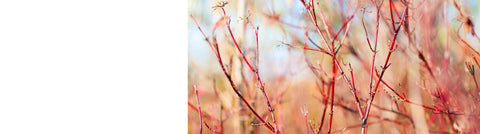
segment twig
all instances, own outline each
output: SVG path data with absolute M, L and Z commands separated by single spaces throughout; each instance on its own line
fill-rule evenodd
M 462 25 L 467 31 L 466 32 L 471 34 L 475 36 L 479 42 L 480 40 L 480 39 L 474 30 L 473 26 L 474 27 L 472 22 L 470 18 L 464 15 L 455 0 L 453 0 L 454 5 L 458 11 L 460 15 L 461 19 L 459 20 L 462 22 L 457 31 L 457 37 L 470 49 L 478 56 L 480 57 L 480 53 L 473 48 L 468 42 L 461 38 L 459 32 Z M 467 26 L 463 26 L 465 24 Z
M 203 115 L 206 119 L 211 120 L 219 121 L 220 120 L 212 116 L 205 112 L 202 112 L 202 117 Z M 188 106 L 194 110 L 195 112 L 199 113 L 199 112 L 198 108 L 193 105 L 192 103 L 188 102 Z
M 366 37 L 366 40 L 371 51 L 374 52 L 375 52 L 372 47 L 370 41 L 368 34 L 368 32 L 365 25 L 364 18 L 365 14 L 366 10 L 365 12 L 366 9 L 364 7 L 362 17 L 362 25 L 364 29 Z
M 258 114 L 245 99 L 240 93 L 238 90 L 237 86 L 234 83 L 232 79 L 230 74 L 226 70 L 220 55 L 219 48 L 214 35 L 214 41 L 215 45 L 211 45 L 211 43 L 207 40 L 206 40 L 207 42 L 210 46 L 214 46 L 215 51 L 214 52 L 217 57 L 217 60 L 221 67 L 224 74 L 227 78 L 232 88 L 237 95 L 242 101 L 257 118 L 262 124 L 270 130 L 270 131 L 275 132 L 274 128 L 263 120 Z M 197 23 L 195 23 L 204 36 L 207 39 L 205 35 L 201 30 Z M 212 31 L 214 33 L 216 28 L 221 25 L 217 25 L 213 28 L 215 29 Z M 217 24 L 221 23 L 223 20 L 222 18 L 221 20 L 217 22 Z M 196 22 L 192 15 L 191 17 L 195 22 Z
M 433 108 L 425 105 L 413 102 L 405 98 L 406 97 L 399 94 L 399 93 L 395 91 L 392 87 L 385 82 L 386 81 L 381 80 L 382 84 L 384 84 L 388 89 L 394 93 L 395 97 L 397 97 L 402 101 L 412 104 L 423 107 L 424 108 L 432 110 L 436 112 L 447 113 L 449 112 L 445 111 L 444 111 L 437 108 Z M 378 73 L 376 73 L 376 76 L 379 77 Z
M 473 53 L 477 55 L 476 56 L 480 57 L 480 53 L 473 48 L 469 43 L 462 38 L 461 37 L 459 33 L 461 26 L 462 28 L 463 22 L 459 27 L 457 31 L 457 38 L 459 38 L 461 42 L 463 42 L 467 48 L 468 48 L 473 52 L 475 52 Z
M 286 43 L 281 43 L 283 44 L 290 47 L 295 48 L 297 48 L 307 50 L 320 52 L 331 56 L 333 55 L 323 49 L 319 49 L 309 48 L 307 46 L 301 47 L 303 48 L 296 46 Z
M 467 62 L 465 62 L 465 64 L 468 70 L 474 81 L 476 87 L 479 92 L 480 90 L 480 89 L 477 82 L 475 75 L 475 69 L 474 65 L 470 64 Z
M 268 108 L 271 114 L 274 126 L 274 132 L 278 134 L 278 130 L 275 117 L 274 115 L 274 111 L 271 105 L 268 97 L 266 93 L 264 88 L 264 84 L 260 78 L 258 71 L 258 64 L 256 70 L 254 69 L 245 57 L 244 53 L 241 50 L 234 36 L 230 26 L 231 19 L 229 17 L 228 20 L 226 22 L 226 26 L 230 35 L 237 49 L 242 57 L 244 61 L 248 66 L 251 70 L 256 76 L 259 83 L 259 88 L 262 92 L 264 97 L 266 100 Z M 258 32 L 256 32 L 257 53 L 257 57 L 258 55 Z M 225 17 L 226 17 L 226 13 L 224 8 L 222 6 L 221 8 L 222 10 Z
M 310 10 L 310 6 L 309 6 L 302 0 L 300 0 L 304 6 L 307 10 L 307 12 L 311 21 L 315 26 L 315 28 L 317 32 L 321 37 L 322 40 L 327 48 L 330 52 L 330 53 L 334 54 L 332 58 L 334 63 L 334 67 L 336 64 L 336 66 L 339 70 L 342 77 L 347 84 L 351 90 L 351 92 L 357 102 L 357 108 L 359 113 L 362 118 L 363 116 L 363 114 L 361 108 L 356 92 L 356 88 L 352 86 L 351 82 L 350 81 L 346 76 L 337 59 L 334 52 L 335 48 L 333 46 L 333 41 L 336 39 L 333 39 L 331 44 L 332 46 L 332 47 L 327 44 L 329 44 L 326 40 L 320 29 L 316 23 L 316 21 L 313 16 L 314 16 L 314 13 Z M 344 25 L 350 21 L 353 17 L 356 12 L 357 11 L 358 11 L 359 6 L 357 6 L 357 7 L 353 13 L 352 14 L 350 18 Z
M 306 129 L 307 134 L 309 134 L 308 120 L 307 115 L 308 115 L 308 111 L 306 107 L 306 105 L 305 105 L 301 108 L 301 112 L 304 116 Z
M 204 121 L 203 124 L 204 122 L 204 124 L 207 128 L 208 129 L 214 133 L 217 134 L 221 134 L 221 132 L 217 132 L 217 130 L 213 129 Z
M 320 124 L 320 128 L 319 126 L 317 133 L 318 134 L 320 133 L 323 126 L 326 113 L 326 112 L 328 105 L 327 106 L 328 102 L 328 92 L 329 94 L 331 90 L 329 89 L 331 88 L 328 88 L 326 93 L 322 93 L 323 97 L 324 107 L 322 114 L 323 113 L 321 117 L 322 117 Z M 324 87 L 323 85 L 322 88 Z
M 315 43 L 310 37 L 308 34 L 308 30 L 307 32 L 306 30 L 305 35 L 311 43 L 319 49 L 323 50 L 323 48 L 322 48 Z
M 375 3 L 375 6 L 377 10 L 376 21 L 376 28 L 375 37 L 374 48 L 372 50 L 373 53 L 371 66 L 370 70 L 369 89 L 370 94 L 372 91 L 373 74 L 374 70 L 375 62 L 377 51 L 378 36 L 379 28 L 380 11 L 381 10 L 380 6 L 378 6 L 383 4 L 383 0 L 382 0 L 380 4 L 378 5 Z
M 200 103 L 198 95 L 198 90 L 195 84 L 193 87 L 195 91 L 196 97 L 198 108 L 198 112 L 200 121 L 199 126 L 200 124 L 200 132 L 198 133 L 202 134 L 202 125 L 203 127 L 202 122 L 203 122 L 202 118 L 202 115 Z
M 381 80 L 389 64 L 389 62 L 391 55 L 394 51 L 393 51 L 396 45 L 395 44 L 398 33 L 399 32 L 402 25 L 399 25 L 398 28 L 395 29 L 395 32 L 393 38 L 392 43 L 390 47 L 388 55 L 387 54 L 386 60 L 382 68 L 382 70 L 378 81 L 376 82 L 375 87 L 372 93 L 371 94 L 369 102 L 368 101 L 365 113 L 365 114 L 362 120 L 363 123 L 362 128 L 362 133 L 364 134 L 366 133 L 366 129 L 365 129 L 369 114 L 372 102 L 373 102 L 376 92 L 379 86 Z M 402 18 L 400 21 L 401 23 L 404 21 L 405 17 L 405 10 L 409 7 L 407 6 L 406 5 L 403 13 Z M 393 22 L 393 17 L 392 20 Z

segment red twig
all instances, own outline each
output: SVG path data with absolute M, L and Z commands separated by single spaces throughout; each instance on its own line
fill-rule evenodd
M 470 49 L 478 56 L 480 57 L 480 53 L 473 48 L 468 42 L 461 38 L 459 33 L 460 29 L 464 24 L 464 22 L 466 26 L 464 26 L 467 31 L 465 32 L 471 33 L 473 35 L 480 41 L 480 39 L 476 33 L 473 28 L 473 24 L 471 20 L 463 14 L 460 8 L 456 2 L 457 1 L 453 0 L 454 5 L 458 11 L 461 17 L 461 20 L 462 22 L 457 31 L 457 37 Z
M 453 0 L 454 5 L 458 11 L 461 17 L 462 25 L 464 22 L 466 26 L 465 28 L 467 31 L 469 33 L 476 37 L 476 38 L 480 43 L 480 38 L 476 33 L 473 27 L 474 27 L 474 26 L 470 18 L 464 15 L 455 0 Z M 461 25 L 460 27 L 462 27 Z
M 388 67 L 389 66 L 389 62 L 391 55 L 394 51 L 396 39 L 398 35 L 398 31 L 399 32 L 402 25 L 399 25 L 395 30 L 394 37 L 393 35 L 392 43 L 390 47 L 389 52 L 386 58 L 386 60 L 383 66 L 382 65 L 382 70 L 378 81 L 376 82 L 375 87 L 372 93 L 371 94 L 370 99 L 367 105 L 364 117 L 363 119 L 362 132 L 364 134 L 366 133 L 366 129 L 365 129 L 369 114 L 372 102 L 373 102 L 376 92 L 379 86 L 381 80 L 384 75 L 385 71 Z M 403 22 L 405 18 L 405 10 L 409 7 L 407 6 L 406 5 L 403 13 L 402 18 L 399 23 L 403 23 Z M 393 22 L 393 18 L 392 16 L 392 20 Z
M 230 35 L 235 45 L 235 46 L 241 55 L 244 61 L 245 61 L 249 68 L 250 69 L 254 72 L 256 72 L 255 70 L 250 64 L 246 58 L 244 54 L 241 50 L 234 36 L 232 30 L 231 32 L 230 24 L 231 20 L 228 16 L 227 22 L 226 20 L 226 25 Z M 223 7 L 222 6 L 222 10 L 224 14 L 224 17 L 227 17 L 225 11 Z
M 206 119 L 211 120 L 219 121 L 220 120 L 212 116 L 205 112 L 202 112 L 202 117 L 203 115 Z M 194 111 L 198 113 L 199 112 L 198 108 L 193 105 L 192 103 L 188 102 L 188 106 L 194 110 Z
M 328 93 L 330 92 L 330 88 L 328 88 L 326 93 L 324 93 L 322 92 L 323 99 L 324 105 L 323 113 L 321 117 L 322 117 L 320 124 L 320 128 L 319 126 L 317 134 L 319 134 L 320 133 L 323 126 L 326 113 L 328 101 L 329 97 L 328 99 Z M 322 88 L 324 88 L 323 83 L 322 84 Z
M 312 40 L 308 34 L 308 31 L 306 31 L 305 34 L 308 40 L 315 46 L 319 49 L 320 49 L 324 50 L 319 46 Z
M 359 6 L 358 6 L 349 18 L 342 26 L 342 27 L 337 33 L 333 39 L 331 39 L 331 43 L 330 41 L 331 46 L 327 45 L 329 44 L 321 32 L 319 27 L 318 27 L 314 13 L 310 8 L 305 2 L 305 1 L 301 0 L 302 3 L 307 10 L 307 12 L 309 15 L 310 19 L 315 26 L 316 29 L 321 38 L 325 44 L 325 45 L 330 52 L 332 55 L 333 53 L 332 60 L 332 77 L 331 86 L 332 90 L 331 94 L 331 98 L 330 116 L 329 120 L 328 133 L 331 133 L 332 122 L 333 118 L 333 106 L 334 100 L 335 84 L 335 80 L 337 71 L 336 69 L 338 68 L 343 77 L 343 78 L 351 90 L 352 93 L 357 103 L 357 108 L 360 115 L 362 117 L 363 115 L 360 104 L 358 100 L 358 98 L 356 94 L 356 89 L 348 79 L 344 73 L 337 59 L 336 58 L 336 53 L 335 49 L 334 42 L 336 38 L 340 32 L 350 21 L 353 17 L 356 11 L 358 10 Z M 324 25 L 328 31 L 328 28 L 328 27 L 325 22 Z
M 256 117 L 264 126 L 270 130 L 270 131 L 275 132 L 274 128 L 268 123 L 264 120 L 258 114 L 245 99 L 240 93 L 238 90 L 237 86 L 234 83 L 232 79 L 230 74 L 227 71 L 225 67 L 221 58 L 220 51 L 219 53 L 218 45 L 214 35 L 214 41 L 215 45 L 211 45 L 211 43 L 207 40 L 206 40 L 207 42 L 210 46 L 214 46 L 215 48 L 214 52 L 217 57 L 218 62 L 220 65 L 224 74 L 227 78 L 232 88 L 237 95 L 242 101 Z M 199 29 L 202 33 L 203 36 L 204 34 L 205 39 L 208 39 L 200 28 L 197 23 L 195 23 Z M 219 26 L 220 25 L 216 25 L 214 28 L 213 33 L 215 32 L 215 28 Z M 192 15 L 191 17 L 195 22 L 196 22 Z M 216 23 L 219 24 L 223 19 Z
M 351 83 L 348 79 L 340 65 L 335 55 L 335 49 L 333 43 L 335 39 L 336 38 L 332 39 L 331 46 L 327 45 L 329 44 L 324 36 L 321 32 L 321 31 L 316 22 L 316 20 L 314 17 L 314 13 L 311 11 L 310 6 L 309 6 L 304 2 L 306 1 L 301 0 L 302 3 L 306 9 L 308 14 L 311 21 L 315 26 L 315 28 L 317 32 L 321 37 L 322 40 L 327 48 L 333 56 L 332 57 L 334 66 L 336 65 L 342 76 L 342 77 L 347 84 L 351 90 L 351 92 L 356 100 L 357 106 L 358 111 L 361 117 L 363 117 L 363 115 L 359 101 L 356 93 L 356 89 Z M 343 29 L 346 24 L 350 22 L 356 12 L 357 11 L 358 11 L 359 6 L 357 6 L 357 8 L 355 10 L 346 22 L 342 25 L 342 29 L 338 30 L 340 31 Z
M 475 63 L 477 66 L 478 67 L 480 68 L 480 64 L 479 63 L 475 57 L 473 57 L 473 59 Z
M 380 11 L 381 10 L 380 5 L 384 4 L 383 3 L 383 0 L 382 0 L 380 4 L 378 6 L 375 2 L 376 9 L 377 7 L 376 23 L 376 27 L 375 38 L 374 47 L 375 48 L 371 49 L 373 53 L 371 66 L 370 70 L 369 89 L 370 94 L 372 92 L 372 88 L 373 76 L 375 62 L 377 50 L 378 36 L 379 27 Z
M 333 116 L 333 110 L 334 104 L 333 106 L 334 100 L 335 84 L 336 79 L 336 75 L 337 71 L 335 66 L 335 62 L 336 61 L 332 60 L 334 63 L 332 63 L 332 72 L 331 89 L 332 89 L 330 100 L 331 98 L 330 108 L 330 112 L 329 116 L 330 114 L 328 129 L 328 133 L 330 134 L 331 132 Z
M 370 41 L 368 34 L 367 28 L 366 28 L 364 20 L 365 12 L 366 12 L 365 9 L 366 11 L 365 7 L 363 10 L 362 19 L 362 25 L 364 29 L 366 37 L 366 40 L 368 44 L 371 51 L 374 52 L 375 52 L 372 47 Z
M 204 122 L 204 124 L 207 128 L 208 129 L 214 133 L 217 134 L 221 134 L 221 132 L 217 132 L 217 130 L 213 129 L 204 121 L 203 124 Z
M 393 31 L 396 31 L 395 26 L 395 22 L 393 17 L 393 13 L 392 8 L 393 10 L 393 5 L 392 0 L 389 0 L 389 4 L 390 8 L 389 7 L 390 11 L 391 20 Z
M 289 44 L 285 43 L 281 43 L 290 47 L 302 49 L 307 50 L 320 52 L 331 56 L 333 55 L 323 49 L 308 48 L 308 47 L 304 45 L 305 46 L 301 48 L 301 47 L 296 46 Z
M 196 85 L 193 86 L 193 87 L 195 91 L 196 97 L 198 108 L 198 112 L 200 121 L 199 126 L 200 124 L 200 132 L 198 133 L 202 134 L 202 128 L 203 124 L 202 126 L 203 121 L 202 119 L 202 115 L 200 103 L 198 95 L 198 91 Z
M 307 134 L 309 134 L 308 120 L 307 116 L 308 114 L 308 110 L 306 109 L 306 105 L 305 105 L 301 108 L 301 112 L 304 116 L 306 129 Z
M 475 85 L 478 91 L 480 91 L 480 89 L 477 82 L 475 75 L 475 69 L 474 65 L 472 65 L 467 62 L 465 62 L 465 64 L 470 74 L 473 78 Z
M 278 130 L 275 117 L 274 115 L 274 111 L 271 105 L 268 97 L 266 93 L 264 88 L 264 84 L 260 78 L 258 71 L 258 64 L 256 70 L 254 69 L 245 57 L 244 53 L 241 50 L 234 36 L 230 26 L 231 19 L 229 17 L 228 20 L 226 22 L 226 26 L 230 35 L 235 45 L 235 46 L 242 57 L 244 61 L 255 75 L 256 76 L 259 83 L 259 88 L 262 92 L 267 103 L 268 109 L 270 111 L 272 118 L 274 126 L 274 132 L 278 134 Z M 257 51 L 257 57 L 258 55 L 258 31 L 256 31 L 256 35 Z M 225 17 L 226 17 L 226 13 L 224 8 L 223 7 L 221 8 Z
M 223 132 L 223 120 L 224 122 L 222 115 L 223 117 L 223 105 L 224 105 L 222 101 L 220 99 L 217 89 L 216 83 L 216 79 L 213 79 L 213 84 L 214 92 L 218 100 L 219 98 L 220 102 L 220 110 L 219 114 L 221 115 L 219 115 L 220 121 L 219 120 L 220 128 L 220 132 L 218 133 L 222 134 Z
M 395 98 L 396 97 L 402 101 L 412 104 L 423 107 L 424 108 L 432 110 L 436 112 L 447 113 L 449 112 L 441 110 L 440 109 L 434 108 L 413 102 L 405 98 L 406 97 L 399 94 L 399 93 L 395 91 L 392 87 L 385 82 L 386 81 L 381 80 L 382 84 L 383 84 L 395 94 Z M 379 78 L 379 75 L 377 71 L 376 74 L 377 78 Z
M 473 53 L 477 55 L 476 56 L 480 57 L 480 53 L 473 48 L 469 43 L 462 38 L 461 37 L 459 33 L 460 29 L 463 25 L 463 22 L 459 27 L 457 31 L 457 37 L 459 38 L 461 42 L 465 44 L 466 47 L 467 45 L 467 49 L 468 48 L 473 52 L 475 52 Z
M 401 121 L 385 118 L 384 118 L 377 116 L 373 116 L 371 117 L 375 117 L 379 119 L 378 121 L 371 122 L 366 125 L 369 125 L 379 123 L 383 123 L 381 122 L 386 121 L 401 125 L 404 124 L 402 125 L 406 125 L 405 123 L 399 122 Z M 347 127 L 340 129 L 334 131 L 334 133 L 339 133 L 348 129 L 350 129 L 360 127 L 363 125 L 361 124 L 357 124 L 355 125 L 347 126 Z
M 352 18 L 348 18 L 350 19 L 347 21 L 347 23 L 343 23 L 346 24 L 347 24 L 345 28 L 345 25 L 343 25 L 341 29 L 338 31 L 336 37 L 340 32 L 340 30 L 341 32 L 344 27 L 345 29 L 344 34 L 341 40 L 340 41 L 339 45 L 336 51 L 335 50 L 335 54 L 337 54 L 341 47 L 342 47 L 345 40 L 347 36 L 347 34 L 350 29 L 351 23 L 348 23 L 348 22 L 349 21 L 353 18 L 353 16 L 351 16 Z
M 350 63 L 347 65 L 349 65 L 349 69 L 351 77 L 352 83 L 352 84 L 355 88 L 355 84 L 354 77 L 353 70 Z

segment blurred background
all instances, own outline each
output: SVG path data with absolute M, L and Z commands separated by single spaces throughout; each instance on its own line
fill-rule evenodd
M 261 79 L 265 85 L 265 91 L 275 111 L 276 122 L 281 133 L 327 133 L 330 103 L 329 94 L 331 81 L 335 79 L 334 108 L 331 132 L 336 133 L 361 133 L 362 120 L 357 111 L 355 100 L 350 89 L 340 73 L 332 74 L 332 57 L 324 53 L 302 49 L 306 43 L 306 48 L 326 48 L 321 36 L 317 33 L 304 5 L 298 0 L 277 1 L 273 0 L 232 0 L 228 1 L 212 0 L 188 0 L 188 12 L 198 23 L 211 44 L 216 36 L 222 60 L 239 91 L 261 117 L 268 122 L 273 123 L 264 97 L 255 74 L 248 67 L 234 44 L 226 26 L 222 25 L 212 34 L 215 25 L 224 15 L 221 8 L 213 8 L 223 2 L 229 2 L 223 7 L 226 15 L 230 17 L 232 33 L 245 57 L 259 73 Z M 480 20 L 478 1 L 456 0 L 411 0 L 405 1 L 393 0 L 392 3 L 399 14 L 393 13 L 396 27 L 400 26 L 400 18 L 405 8 L 402 2 L 408 3 L 408 23 L 403 23 L 395 44 L 398 45 L 390 58 L 390 64 L 382 78 L 392 89 L 381 83 L 376 94 L 370 114 L 367 133 L 479 133 L 478 124 L 480 113 L 477 109 L 480 89 L 476 86 L 478 75 L 469 66 L 478 70 L 478 53 L 480 42 L 467 26 L 476 26 Z M 214 53 L 197 27 L 193 19 L 189 17 L 188 22 L 188 129 L 189 133 L 198 133 L 200 127 L 197 100 L 194 88 L 196 86 L 203 116 L 203 133 L 271 133 L 252 113 L 235 94 Z M 369 49 L 368 40 L 373 47 L 376 33 L 377 10 L 374 3 L 381 4 L 380 0 L 361 0 L 357 1 L 341 0 L 314 0 L 312 8 L 321 30 L 328 42 L 332 42 L 332 37 L 338 32 L 353 13 L 353 19 L 347 23 L 347 34 L 343 28 L 334 43 L 339 50 L 336 56 L 348 79 L 354 80 L 360 105 L 364 111 L 370 97 L 370 76 L 373 52 Z M 374 67 L 380 72 L 385 62 L 393 38 L 393 34 L 389 0 L 384 0 L 380 8 L 377 51 Z M 258 27 L 258 66 L 257 58 L 255 27 Z M 374 75 L 373 83 L 379 80 Z M 473 23 L 467 24 L 468 18 Z M 442 111 L 435 111 L 424 106 Z M 480 30 L 477 26 L 473 31 Z

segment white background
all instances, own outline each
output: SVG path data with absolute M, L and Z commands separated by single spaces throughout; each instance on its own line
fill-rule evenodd
M 169 2 L 156 0 L 86 0 L 76 1 L 54 0 L 12 0 L 0 2 L 0 134 L 28 133 L 67 134 L 87 134 L 126 133 L 137 134 L 160 133 L 187 133 L 187 15 L 186 1 Z

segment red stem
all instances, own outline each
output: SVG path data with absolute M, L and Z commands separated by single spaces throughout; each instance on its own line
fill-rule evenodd
M 201 114 L 203 115 L 201 116 L 205 116 L 206 119 L 211 120 L 219 121 L 220 120 L 212 116 L 205 112 Z M 199 112 L 198 108 L 195 107 L 192 103 L 188 102 L 188 106 L 194 110 L 194 111 L 198 113 Z
M 393 31 L 396 31 L 395 26 L 395 20 L 394 22 L 392 7 L 393 9 L 392 5 L 393 7 L 392 0 L 389 0 L 390 11 L 391 19 L 391 20 Z
M 260 85 L 260 87 L 259 87 L 262 92 L 267 103 L 268 109 L 270 111 L 272 118 L 274 126 L 274 131 L 275 133 L 279 133 L 278 129 L 277 128 L 276 120 L 274 115 L 274 111 L 272 107 L 271 106 L 269 99 L 264 89 L 264 84 L 260 78 L 258 71 L 258 67 L 257 70 L 253 69 L 253 68 L 245 57 L 244 53 L 241 50 L 235 38 L 231 29 L 230 24 L 231 20 L 229 18 L 226 23 L 227 27 L 227 28 L 234 43 L 237 49 L 245 62 L 249 67 L 254 74 L 255 74 Z M 224 8 L 222 8 L 222 10 L 224 14 L 225 17 L 226 15 Z M 257 39 L 257 53 L 258 51 L 258 38 Z M 259 36 L 255 36 L 257 37 Z
M 374 47 L 372 51 L 373 51 L 372 62 L 370 70 L 369 88 L 369 93 L 373 92 L 372 91 L 373 74 L 374 71 L 375 59 L 377 51 L 378 37 L 379 26 L 380 10 L 381 9 L 380 6 L 375 3 L 375 5 L 377 9 L 377 13 L 376 28 L 375 38 Z M 381 5 L 383 4 L 383 0 L 380 4 Z
M 393 39 L 390 47 L 389 52 L 386 58 L 386 60 L 382 68 L 382 70 L 378 81 L 376 82 L 375 87 L 371 95 L 371 97 L 367 105 L 364 117 L 363 119 L 362 132 L 363 134 L 367 133 L 366 132 L 365 126 L 366 127 L 369 114 L 371 107 L 371 105 L 374 99 L 376 92 L 383 77 L 386 69 L 388 68 L 388 63 L 390 59 L 390 57 L 394 50 L 395 46 L 396 39 L 398 35 L 398 31 L 399 32 L 402 25 L 399 25 L 397 29 L 395 31 Z M 407 6 L 406 6 L 403 13 L 402 18 L 400 21 L 401 23 L 404 21 L 405 17 L 405 10 L 409 7 Z M 392 16 L 392 20 L 393 22 L 393 18 Z
M 259 65 L 260 67 L 259 62 L 259 45 L 258 41 L 259 43 L 258 38 L 258 33 L 259 27 L 257 26 L 255 30 L 255 34 L 256 44 L 256 61 L 257 71 L 259 71 Z
M 385 82 L 385 81 L 381 80 L 382 84 L 383 84 L 388 88 L 394 93 L 395 93 L 396 96 L 400 98 L 399 99 L 408 103 L 423 107 L 424 108 L 432 110 L 438 112 L 447 113 L 449 112 L 438 109 L 423 105 L 424 104 L 419 104 L 411 101 L 407 99 L 403 96 L 402 96 L 397 92 L 389 85 Z M 376 76 L 379 77 L 379 74 L 377 73 L 376 72 Z
M 473 79 L 475 83 L 477 90 L 480 91 L 480 89 L 475 76 L 476 75 L 472 74 Z
M 229 75 L 225 68 L 225 67 L 223 64 L 220 53 L 218 47 L 218 45 L 215 38 L 214 37 L 214 41 L 215 45 L 211 45 L 211 43 L 207 40 L 206 41 L 210 46 L 214 46 L 215 47 L 215 51 L 214 52 L 217 57 L 218 62 L 220 65 L 224 74 L 227 78 L 232 88 L 237 95 L 242 101 L 256 117 L 262 124 L 270 130 L 270 131 L 275 132 L 274 128 L 270 125 L 258 115 L 258 114 L 245 99 L 240 93 L 237 88 L 232 79 L 230 73 Z M 206 39 L 207 39 L 207 38 L 197 23 L 195 23 Z M 194 20 L 196 20 L 192 17 L 194 16 L 190 17 Z M 215 32 L 214 30 L 213 32 Z
M 308 116 L 307 118 L 308 114 L 308 109 L 307 111 L 305 104 L 304 106 L 301 110 L 302 114 L 304 115 L 305 123 L 306 130 L 307 134 L 309 134 L 309 130 L 308 127 L 309 129 L 308 124 Z
M 334 100 L 335 84 L 336 77 L 336 73 L 337 71 L 335 65 L 335 60 L 332 59 L 332 72 L 333 76 L 332 74 L 331 88 L 332 88 L 330 105 L 330 116 L 329 120 L 328 131 L 327 133 L 331 133 L 332 124 L 333 116 L 333 110 L 334 104 L 333 106 Z M 334 58 L 333 56 L 332 58 Z
M 205 121 L 203 122 L 204 124 L 207 128 L 208 129 L 214 133 L 217 134 L 222 134 L 219 132 L 217 132 L 217 130 L 212 129 Z
M 476 87 L 479 92 L 480 92 L 480 89 L 477 82 L 474 72 L 473 72 L 472 76 L 475 82 Z M 477 65 L 478 66 L 480 67 L 480 66 L 476 58 L 474 56 L 473 59 L 474 61 Z M 472 67 L 473 68 L 474 68 L 473 64 Z
M 356 101 L 358 111 L 360 116 L 363 118 L 363 115 L 359 101 L 359 100 L 356 93 L 356 88 L 353 86 L 344 73 L 344 72 L 335 56 L 334 48 L 331 48 L 328 44 L 325 38 L 317 24 L 316 21 L 313 16 L 314 16 L 314 12 L 313 14 L 309 7 L 309 6 L 306 5 L 304 1 L 301 0 L 302 3 L 307 10 L 307 12 L 311 21 L 315 26 L 315 28 L 318 33 L 321 37 L 322 41 L 326 44 L 325 45 L 330 52 L 332 55 L 333 53 L 333 59 L 334 63 L 337 67 L 339 70 L 342 77 L 347 84 L 351 90 L 351 92 L 353 95 Z M 346 23 L 350 23 L 349 22 L 353 17 L 357 10 L 358 12 L 358 7 L 357 7 L 350 17 L 350 19 L 348 19 Z M 336 39 L 332 39 L 332 47 L 333 45 L 333 41 Z M 341 29 L 340 30 L 341 32 Z
M 198 108 L 198 112 L 200 121 L 200 132 L 198 133 L 202 134 L 202 125 L 203 127 L 202 122 L 203 124 L 202 115 L 201 108 L 199 99 L 198 95 L 198 91 L 196 85 L 193 86 L 193 87 L 195 91 Z
M 323 102 L 324 100 L 324 106 L 325 106 L 323 110 L 323 113 L 321 117 L 322 117 L 320 124 L 320 128 L 319 126 L 318 130 L 317 134 L 318 134 L 320 133 L 323 126 L 326 113 L 328 101 L 329 97 L 328 96 L 329 91 L 330 93 L 330 88 L 328 88 L 327 92 L 324 96 Z M 322 88 L 324 87 L 322 83 Z M 324 94 L 323 92 L 322 95 Z

